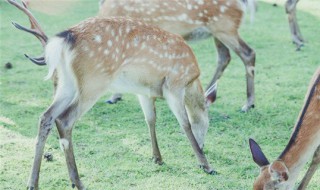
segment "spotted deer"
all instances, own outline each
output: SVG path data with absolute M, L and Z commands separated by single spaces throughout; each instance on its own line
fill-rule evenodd
M 300 31 L 296 16 L 296 6 L 299 1 L 300 0 L 287 0 L 285 5 L 285 9 L 288 16 L 289 25 L 292 38 L 293 42 L 296 45 L 297 49 L 295 50 L 300 50 L 304 43 L 304 40 Z
M 252 139 L 249 140 L 251 152 L 254 160 L 260 167 L 260 174 L 256 179 L 254 183 L 253 190 L 291 190 L 293 189 L 299 173 L 313 153 L 312 162 L 308 170 L 298 188 L 298 190 L 305 190 L 308 184 L 320 163 L 320 66 L 315 73 L 310 83 L 309 89 L 306 95 L 305 102 L 289 141 L 286 147 L 278 158 L 278 159 L 271 163 L 268 160 L 257 143 Z
M 48 108 L 40 117 L 38 134 L 36 139 L 35 154 L 30 178 L 28 184 L 28 189 L 38 189 L 39 173 L 46 140 L 55 122 L 60 138 L 60 143 L 65 155 L 67 166 L 72 184 L 79 189 L 86 189 L 80 180 L 74 156 L 72 138 L 72 131 L 74 123 L 92 107 L 98 99 L 107 91 L 127 92 L 137 94 L 140 103 L 150 132 L 154 160 L 158 165 L 163 163 L 157 141 L 155 127 L 156 118 L 155 103 L 156 98 L 164 98 L 168 104 L 188 138 L 201 167 L 209 174 L 216 173 L 210 166 L 203 152 L 204 138 L 209 125 L 207 109 L 205 98 L 199 79 L 200 74 L 196 59 L 191 49 L 180 36 L 170 33 L 158 28 L 133 19 L 117 17 L 111 18 L 105 18 L 97 17 L 89 18 L 49 39 L 45 34 L 26 6 L 22 6 L 14 0 L 7 1 L 28 15 L 31 23 L 31 30 L 18 24 L 14 23 L 17 28 L 33 34 L 40 39 L 44 47 L 44 57 L 36 58 L 29 57 L 29 59 L 38 64 L 46 64 L 49 68 L 47 79 L 56 75 L 56 88 L 52 104 Z
M 234 51 L 241 59 L 245 65 L 247 89 L 247 99 L 246 104 L 242 107 L 242 111 L 247 111 L 254 106 L 254 80 L 255 54 L 254 50 L 247 45 L 240 36 L 238 31 L 244 15 L 244 3 L 240 0 L 154 0 L 101 0 L 100 5 L 99 16 L 105 17 L 114 16 L 122 16 L 138 18 L 150 24 L 155 25 L 167 31 L 187 37 L 196 29 L 200 28 L 204 28 L 212 34 L 218 54 L 218 64 L 213 77 L 206 90 L 206 94 L 211 94 L 214 96 L 209 96 L 211 101 L 214 102 L 216 97 L 217 82 L 230 62 L 230 49 Z M 109 102 L 113 103 L 122 96 L 118 94 L 111 98 Z M 253 0 L 249 0 L 251 3 Z

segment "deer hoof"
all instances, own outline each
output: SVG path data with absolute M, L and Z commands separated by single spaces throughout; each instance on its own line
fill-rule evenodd
M 116 104 L 117 102 L 122 100 L 122 99 L 120 96 L 119 98 L 107 100 L 106 103 L 111 104 Z
M 217 175 L 218 173 L 218 172 L 214 170 L 207 166 L 202 165 L 198 166 L 205 171 L 204 172 L 210 175 Z
M 241 110 L 241 112 L 248 112 L 250 109 L 255 107 L 253 103 L 252 105 L 247 106 L 249 105 L 244 105 Z
M 35 190 L 35 188 L 33 187 L 27 187 L 27 190 Z
M 154 163 L 159 165 L 163 165 L 163 162 L 161 158 L 157 157 L 153 157 L 153 161 Z

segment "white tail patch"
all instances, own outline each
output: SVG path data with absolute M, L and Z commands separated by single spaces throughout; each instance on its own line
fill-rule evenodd
M 70 45 L 64 42 L 64 38 L 56 37 L 50 40 L 46 46 L 45 51 L 45 56 L 46 62 L 49 68 L 48 69 L 48 73 L 46 77 L 45 76 L 45 80 L 47 80 L 51 78 L 55 70 L 58 66 L 60 64 L 63 62 L 67 63 L 65 64 L 71 63 L 72 59 L 73 61 L 74 54 L 70 51 Z M 69 51 L 71 52 L 66 53 L 62 53 L 65 51 Z
M 60 144 L 60 147 L 62 151 L 69 149 L 69 141 L 66 139 L 63 138 L 59 140 Z

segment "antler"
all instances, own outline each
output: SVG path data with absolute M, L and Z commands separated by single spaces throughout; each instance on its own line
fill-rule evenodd
M 28 17 L 31 25 L 31 29 L 29 29 L 17 23 L 13 22 L 12 23 L 17 29 L 30 33 L 36 36 L 40 41 L 43 47 L 47 44 L 48 38 L 40 26 L 36 19 L 33 15 L 28 9 L 26 3 L 22 0 L 22 2 L 23 6 L 19 4 L 16 0 L 7 0 L 8 2 L 16 7 L 26 14 Z M 35 58 L 29 57 L 29 56 L 25 54 L 26 57 L 34 63 L 38 65 L 46 65 L 44 57 Z

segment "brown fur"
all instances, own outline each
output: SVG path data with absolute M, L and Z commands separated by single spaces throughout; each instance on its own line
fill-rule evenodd
M 305 189 L 320 162 L 320 109 L 320 68 L 318 68 L 310 82 L 309 88 L 306 96 L 304 105 L 300 113 L 294 129 L 289 142 L 284 150 L 277 160 L 268 165 L 261 166 L 261 170 L 260 174 L 256 179 L 254 183 L 254 190 L 265 190 L 284 189 L 288 190 L 293 188 L 301 168 L 305 165 L 308 160 L 313 154 L 313 159 L 310 167 L 298 189 L 301 190 Z M 259 148 L 255 148 L 252 152 L 254 158 L 259 162 L 259 158 L 265 157 L 261 150 Z
M 197 1 L 193 0 L 141 0 L 133 0 L 129 1 L 121 0 L 104 0 L 100 6 L 99 16 L 103 17 L 118 16 L 137 18 L 168 31 L 187 37 L 196 29 L 200 27 L 205 27 L 211 32 L 215 39 L 215 43 L 218 53 L 218 66 L 212 79 L 207 88 L 206 96 L 211 97 L 208 102 L 210 103 L 215 100 L 216 94 L 216 88 L 209 88 L 215 86 L 218 80 L 229 63 L 230 59 L 229 49 L 233 50 L 242 60 L 246 66 L 247 88 L 247 103 L 242 107 L 242 111 L 247 111 L 254 106 L 254 77 L 255 53 L 239 36 L 238 31 L 244 14 L 243 3 L 239 0 L 201 0 Z

